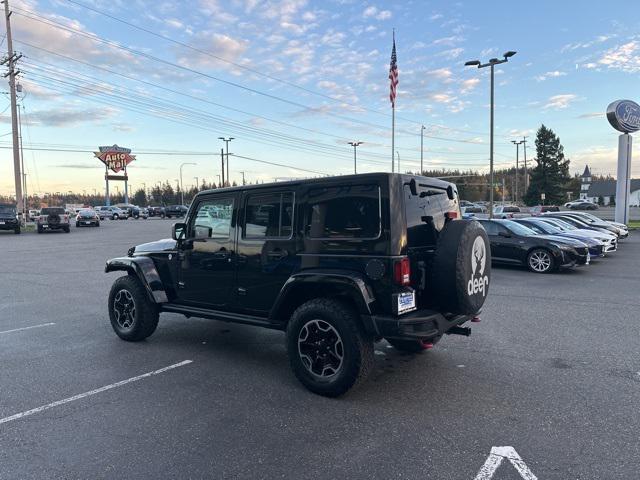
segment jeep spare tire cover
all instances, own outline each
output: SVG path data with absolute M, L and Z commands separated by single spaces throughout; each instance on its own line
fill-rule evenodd
M 472 220 L 455 220 L 448 222 L 440 233 L 432 267 L 431 284 L 431 291 L 433 300 L 443 311 L 456 314 L 475 314 L 480 310 L 487 298 L 491 273 L 491 257 L 489 240 L 486 232 L 479 222 Z

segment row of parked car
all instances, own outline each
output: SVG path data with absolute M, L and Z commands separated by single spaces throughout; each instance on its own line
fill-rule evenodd
M 537 216 L 510 218 L 479 218 L 473 214 L 465 214 L 464 218 L 475 218 L 483 225 L 489 237 L 493 262 L 505 264 L 521 265 L 536 273 L 550 273 L 560 269 L 590 264 L 592 260 L 603 257 L 617 251 L 620 240 L 627 238 L 629 234 L 627 226 L 620 223 L 603 220 L 587 212 L 579 211 L 561 212 L 544 212 Z
M 93 208 L 103 221 L 106 217 L 112 220 L 125 220 L 131 218 L 137 219 L 141 218 L 146 219 L 150 217 L 170 218 L 174 217 L 177 218 L 184 217 L 189 207 L 181 205 L 174 205 L 165 207 L 161 206 L 138 207 L 134 205 L 121 204 L 114 206 L 98 206 Z

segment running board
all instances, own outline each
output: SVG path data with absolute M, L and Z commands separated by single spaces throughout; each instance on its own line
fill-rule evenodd
M 243 324 L 263 327 L 273 329 L 282 329 L 281 325 L 273 323 L 261 317 L 237 313 L 220 311 L 198 307 L 169 303 L 159 304 L 161 312 L 167 312 L 183 314 L 187 317 L 196 317 Z

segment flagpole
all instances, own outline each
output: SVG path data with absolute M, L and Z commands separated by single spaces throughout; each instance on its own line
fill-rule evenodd
M 392 143 L 391 147 L 392 173 L 394 173 L 395 167 L 394 168 L 395 163 L 394 159 L 395 145 L 395 104 L 393 104 L 392 109 Z

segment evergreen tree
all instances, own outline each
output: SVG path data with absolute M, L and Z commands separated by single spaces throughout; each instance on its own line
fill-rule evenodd
M 543 124 L 537 132 L 535 144 L 537 153 L 536 166 L 531 170 L 529 187 L 525 197 L 526 205 L 536 205 L 541 203 L 541 194 L 545 193 L 545 204 L 560 204 L 564 202 L 566 185 L 570 181 L 569 168 L 569 160 L 565 159 L 563 147 L 555 133 Z
M 135 193 L 132 200 L 133 200 L 133 204 L 140 206 L 146 206 L 147 204 L 147 197 L 145 191 L 142 189 L 138 189 Z

